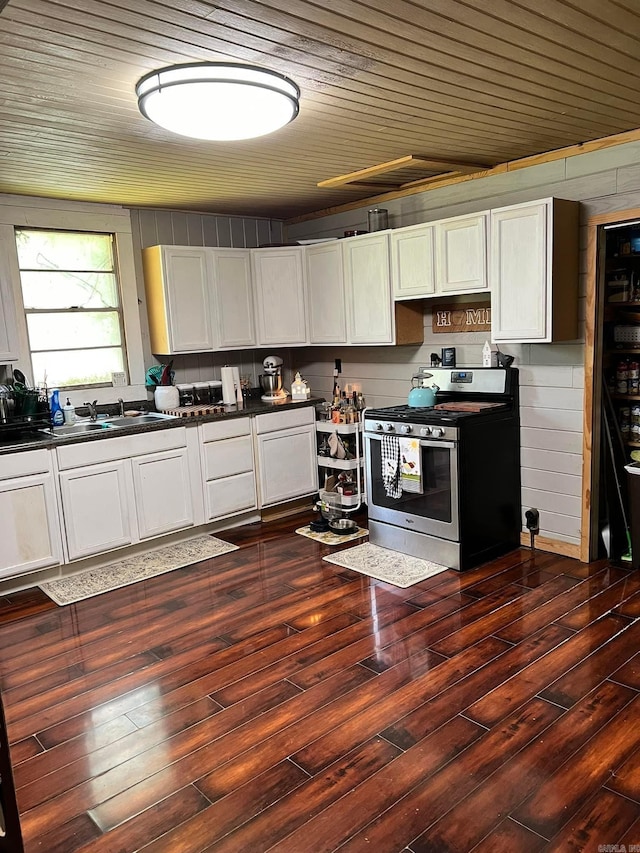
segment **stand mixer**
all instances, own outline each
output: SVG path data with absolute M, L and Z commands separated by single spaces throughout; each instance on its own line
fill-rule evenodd
M 265 402 L 275 402 L 285 400 L 288 396 L 288 392 L 282 388 L 282 370 L 283 360 L 277 356 L 270 355 L 265 358 L 263 362 L 264 373 L 260 377 L 260 382 L 263 393 L 260 399 Z

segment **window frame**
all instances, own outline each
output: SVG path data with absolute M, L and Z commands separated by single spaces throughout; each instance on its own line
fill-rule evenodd
M 58 308 L 36 309 L 24 307 L 24 299 L 22 287 L 22 275 L 20 280 L 21 294 L 23 301 L 23 311 L 27 325 L 27 337 L 29 338 L 27 318 L 31 315 L 42 315 L 61 314 L 80 315 L 84 312 L 101 313 L 117 313 L 120 336 L 120 344 L 116 347 L 121 350 L 127 386 L 129 382 L 129 369 L 127 355 L 127 343 L 124 316 L 124 310 L 121 285 L 118 270 L 116 235 L 112 232 L 85 230 L 80 231 L 76 230 L 55 228 L 42 228 L 15 226 L 14 233 L 17 248 L 17 231 L 29 232 L 66 233 L 81 235 L 109 236 L 111 244 L 112 268 L 108 271 L 115 276 L 116 290 L 118 305 L 110 308 Z M 64 391 L 73 391 L 81 388 L 94 390 L 98 388 L 113 387 L 111 382 L 66 385 L 57 382 L 55 386 Z M 33 354 L 42 350 L 33 350 L 29 340 L 29 359 L 33 372 Z M 68 351 L 66 347 L 48 348 L 48 352 Z M 39 272 L 39 269 L 23 268 L 19 267 L 20 273 L 27 272 Z M 92 347 L 78 347 L 76 352 L 81 353 L 92 349 Z
M 127 347 L 127 361 L 130 385 L 121 387 L 95 387 L 90 394 L 101 403 L 111 403 L 117 395 L 128 401 L 147 399 L 142 324 L 139 305 L 144 304 L 141 273 L 141 257 L 136 264 L 130 210 L 113 205 L 73 202 L 44 198 L 13 196 L 0 196 L 0 266 L 6 273 L 9 280 L 15 314 L 15 330 L 18 358 L 10 363 L 15 367 L 19 367 L 32 382 L 29 344 L 22 298 L 20 276 L 14 232 L 16 227 L 111 233 L 115 236 L 116 256 Z M 74 404 L 82 404 L 84 396 L 78 385 L 70 394 Z

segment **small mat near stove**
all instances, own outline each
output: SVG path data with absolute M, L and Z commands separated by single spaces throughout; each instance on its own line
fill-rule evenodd
M 210 535 L 204 534 L 185 541 L 172 544 L 116 561 L 107 565 L 87 570 L 56 580 L 40 583 L 40 588 L 57 604 L 61 606 L 73 603 L 162 574 L 239 549 L 237 546 Z
M 318 532 L 312 531 L 308 525 L 295 530 L 297 534 L 313 539 L 327 545 L 334 545 L 341 544 L 367 536 L 369 531 L 363 528 L 358 528 L 354 533 L 348 534 L 336 534 L 330 531 L 324 532 Z
M 326 555 L 323 560 L 352 570 L 384 582 L 403 588 L 409 587 L 441 572 L 448 571 L 447 567 L 425 560 L 406 555 L 369 543 L 364 544 L 341 551 L 334 555 Z

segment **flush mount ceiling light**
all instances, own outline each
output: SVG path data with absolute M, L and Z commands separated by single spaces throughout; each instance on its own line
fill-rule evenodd
M 231 140 L 248 139 L 268 134 L 291 122 L 298 115 L 300 90 L 293 81 L 281 74 L 255 66 L 232 63 L 202 62 L 165 67 L 141 77 L 136 86 L 139 108 L 143 115 L 163 128 L 182 135 L 205 140 Z

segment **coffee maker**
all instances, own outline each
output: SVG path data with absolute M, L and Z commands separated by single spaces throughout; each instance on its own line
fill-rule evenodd
M 265 358 L 263 362 L 263 368 L 264 372 L 260 377 L 260 382 L 263 393 L 261 397 L 262 401 L 271 403 L 285 400 L 288 396 L 288 392 L 282 388 L 282 370 L 283 360 L 277 356 L 270 355 Z

